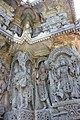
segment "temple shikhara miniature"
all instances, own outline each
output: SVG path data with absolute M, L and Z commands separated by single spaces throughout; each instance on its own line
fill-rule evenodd
M 34 0 L 32 3 L 27 0 L 25 3 L 23 0 L 0 0 L 0 120 L 80 120 L 80 20 L 76 20 L 76 15 L 73 0 Z

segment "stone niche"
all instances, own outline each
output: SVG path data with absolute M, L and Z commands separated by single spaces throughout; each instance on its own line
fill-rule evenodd
M 71 47 L 65 46 L 63 47 L 57 48 L 51 52 L 49 56 L 45 57 L 42 57 L 38 59 L 34 63 L 31 57 L 27 52 L 23 52 L 19 51 L 14 55 L 11 66 L 10 74 L 10 78 L 7 84 L 7 90 L 4 84 L 0 80 L 0 89 L 2 86 L 3 90 L 3 93 L 6 89 L 9 93 L 9 100 L 10 108 L 4 115 L 4 120 L 74 120 L 79 120 L 80 118 L 80 55 L 77 50 Z M 1 98 L 1 93 L 0 96 Z

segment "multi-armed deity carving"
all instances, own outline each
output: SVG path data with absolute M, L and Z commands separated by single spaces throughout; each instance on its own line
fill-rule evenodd
M 34 108 L 33 93 L 34 92 L 33 89 L 34 89 L 32 83 L 32 78 L 31 73 L 32 75 L 32 69 L 31 62 L 28 55 L 26 53 L 18 52 L 20 53 L 16 55 L 13 62 L 12 66 L 11 77 L 10 79 L 12 83 L 10 83 L 10 86 L 12 86 L 12 92 L 11 90 L 12 98 L 11 96 L 12 104 L 12 109 L 17 109 L 21 108 L 24 109 L 22 108 L 28 109 L 32 109 Z
M 50 57 L 49 58 L 50 62 L 49 60 L 50 66 L 49 76 L 50 84 L 50 93 L 52 105 L 55 102 L 67 100 L 70 100 L 74 98 L 79 98 L 80 96 L 79 94 L 80 92 L 79 86 L 80 87 L 79 81 L 80 83 L 79 78 L 80 71 L 79 64 L 79 60 L 75 54 L 70 50 L 70 51 L 67 49 L 61 48 L 63 49 L 59 49 L 59 51 L 51 53 Z

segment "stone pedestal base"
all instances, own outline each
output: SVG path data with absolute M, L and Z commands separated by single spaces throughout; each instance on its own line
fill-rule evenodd
M 74 100 L 70 100 L 56 103 L 52 104 L 54 105 L 52 106 L 48 109 L 37 110 L 33 111 L 23 110 L 17 110 L 9 112 L 6 113 L 4 119 L 5 120 L 80 120 L 80 99 L 76 99 Z
M 0 105 L 0 120 L 3 120 L 4 108 L 4 106 Z
M 4 120 L 34 120 L 34 112 L 25 110 L 14 110 L 16 111 L 7 112 L 4 117 Z
M 54 103 L 52 107 L 50 112 L 51 116 L 51 120 L 80 120 L 80 99 L 76 99 L 72 100 L 69 100 L 56 103 Z

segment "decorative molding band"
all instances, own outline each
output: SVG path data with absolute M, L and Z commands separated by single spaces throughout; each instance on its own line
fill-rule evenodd
M 30 38 L 26 32 L 21 35 L 23 36 L 19 37 L 15 35 L 14 36 L 9 34 L 10 33 L 3 31 L 1 28 L 0 30 L 0 34 L 7 38 L 8 40 L 16 43 L 21 44 L 25 41 L 26 41 L 30 44 L 32 44 L 46 40 L 48 40 L 48 39 L 53 37 L 56 36 L 64 34 L 73 32 L 74 33 L 78 33 L 79 35 L 80 27 L 80 22 L 77 22 L 79 23 L 69 25 L 69 27 L 58 29 L 60 30 L 50 33 L 46 33 L 48 34 L 44 33 L 46 34 L 42 33 L 38 36 L 34 38 Z

